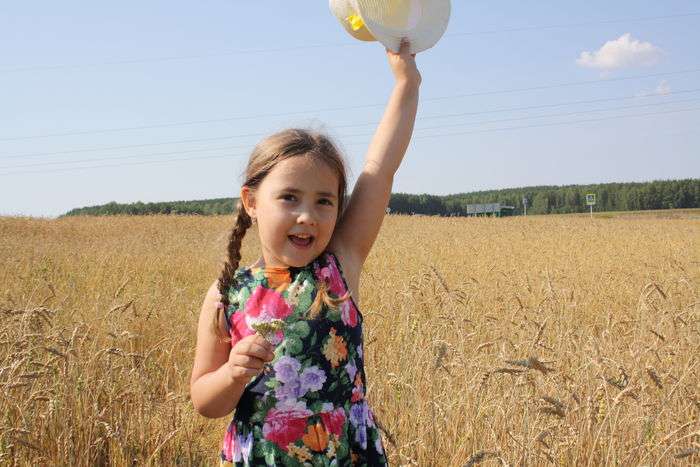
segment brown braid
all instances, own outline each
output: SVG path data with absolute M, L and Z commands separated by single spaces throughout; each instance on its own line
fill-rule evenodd
M 244 208 L 242 201 L 239 200 L 237 207 L 237 214 L 234 226 L 231 232 L 228 245 L 228 258 L 224 265 L 223 269 L 220 276 L 218 286 L 221 298 L 215 317 L 214 326 L 217 335 L 227 341 L 231 339 L 222 335 L 219 326 L 222 313 L 230 306 L 228 295 L 229 290 L 234 281 L 234 275 L 238 267 L 241 258 L 240 251 L 243 238 L 247 230 L 251 226 L 252 222 L 250 217 Z
M 325 281 L 319 281 L 318 286 L 318 290 L 314 301 L 310 307 L 308 313 L 308 317 L 311 319 L 318 317 L 322 309 L 322 304 L 325 303 L 329 308 L 336 309 L 341 304 L 350 298 L 350 291 L 346 292 L 342 297 L 333 297 L 328 290 L 327 285 Z

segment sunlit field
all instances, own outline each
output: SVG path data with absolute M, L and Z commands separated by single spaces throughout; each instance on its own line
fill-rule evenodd
M 673 465 L 700 464 L 700 219 L 692 212 L 678 218 L 560 216 L 492 219 L 388 216 L 365 267 L 361 283 L 360 309 L 364 313 L 368 398 L 384 431 L 384 442 L 392 465 Z M 188 395 L 197 317 L 206 290 L 219 273 L 232 217 L 152 217 L 69 218 L 56 220 L 0 218 L 0 464 L 35 465 L 215 465 L 228 418 L 210 420 L 196 414 Z M 258 238 L 252 230 L 244 242 L 243 263 L 254 262 Z

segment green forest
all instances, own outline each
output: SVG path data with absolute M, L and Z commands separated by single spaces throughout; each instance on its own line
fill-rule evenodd
M 389 206 L 392 213 L 449 216 L 466 216 L 468 204 L 499 203 L 516 208 L 514 214 L 523 214 L 523 197 L 528 200 L 528 214 L 547 214 L 584 212 L 588 210 L 585 197 L 589 192 L 596 195 L 595 211 L 630 211 L 700 207 L 700 178 L 633 183 L 611 183 L 586 185 L 540 186 L 483 191 L 440 196 L 436 195 L 396 193 L 392 194 Z M 204 200 L 120 204 L 113 202 L 103 205 L 78 208 L 68 212 L 64 216 L 89 215 L 138 215 L 161 214 L 214 215 L 232 214 L 237 198 L 219 198 Z

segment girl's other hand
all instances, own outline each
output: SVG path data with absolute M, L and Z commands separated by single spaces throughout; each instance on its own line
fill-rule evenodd
M 411 54 L 408 52 L 410 49 L 410 45 L 408 41 L 404 39 L 401 44 L 400 51 L 396 53 L 388 49 L 386 51 L 388 58 L 389 64 L 397 82 L 412 84 L 418 86 L 420 85 L 422 79 L 420 73 L 417 68 L 415 60 L 415 54 Z
M 229 355 L 228 364 L 233 379 L 240 384 L 244 385 L 250 382 L 250 380 L 258 375 L 263 371 L 265 363 L 272 361 L 274 357 L 273 349 L 272 345 L 259 334 L 256 334 L 246 337 L 237 342 L 232 348 Z

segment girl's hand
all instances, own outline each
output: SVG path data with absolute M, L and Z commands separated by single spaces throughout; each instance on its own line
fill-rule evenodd
M 230 369 L 232 378 L 240 384 L 244 385 L 250 382 L 250 380 L 258 375 L 263 371 L 265 363 L 272 361 L 274 357 L 272 345 L 259 334 L 255 334 L 246 337 L 237 342 L 231 349 L 227 363 Z
M 403 39 L 399 52 L 400 53 L 395 53 L 387 48 L 386 51 L 388 58 L 389 64 L 395 77 L 397 83 L 406 83 L 418 86 L 420 85 L 422 79 L 420 73 L 417 68 L 415 60 L 415 54 L 409 54 L 410 45 L 407 40 Z

